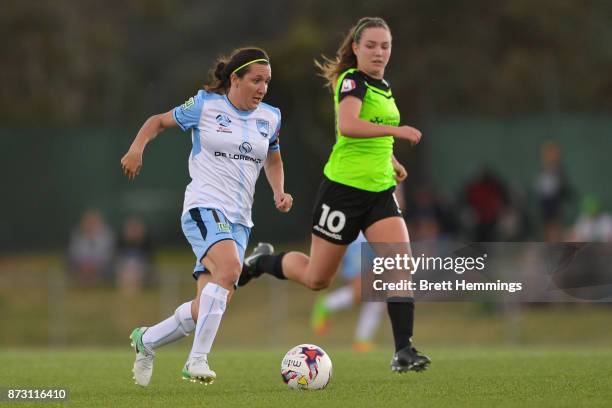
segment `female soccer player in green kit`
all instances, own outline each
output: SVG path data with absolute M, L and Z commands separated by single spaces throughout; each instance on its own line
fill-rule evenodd
M 320 290 L 328 287 L 335 275 L 348 245 L 363 231 L 368 241 L 375 243 L 404 243 L 409 254 L 409 234 L 393 194 L 396 184 L 406 178 L 406 171 L 393 155 L 394 138 L 408 140 L 413 146 L 420 141 L 421 133 L 413 127 L 400 125 L 400 116 L 389 85 L 384 78 L 385 69 L 391 55 L 391 33 L 384 19 L 367 17 L 359 20 L 347 35 L 333 60 L 327 59 L 317 65 L 334 94 L 336 126 L 336 142 L 324 170 L 324 179 L 317 194 L 313 215 L 310 257 L 300 252 L 291 252 L 272 255 L 272 247 L 268 244 L 260 244 L 246 261 L 239 286 L 266 272 L 279 278 L 296 281 L 313 290 Z M 396 352 L 391 362 L 391 370 L 400 372 L 425 370 L 430 362 L 428 357 L 420 354 L 412 346 L 414 300 L 410 291 L 409 296 L 387 297 L 387 306 L 395 342 Z

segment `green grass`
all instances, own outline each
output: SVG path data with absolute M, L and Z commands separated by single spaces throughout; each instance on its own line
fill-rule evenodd
M 131 378 L 132 353 L 127 349 L 83 349 L 71 351 L 0 350 L 0 387 L 67 387 L 70 393 L 68 402 L 43 406 L 123 407 L 315 407 L 331 406 L 366 407 L 378 406 L 395 407 L 532 407 L 609 407 L 612 400 L 612 349 L 596 348 L 543 348 L 539 347 L 503 348 L 496 347 L 478 348 L 427 348 L 433 360 L 431 368 L 424 373 L 393 374 L 389 369 L 390 349 L 360 355 L 343 349 L 329 349 L 334 365 L 334 376 L 328 388 L 322 391 L 289 391 L 280 379 L 279 368 L 284 350 L 267 351 L 219 350 L 210 356 L 211 367 L 217 371 L 218 379 L 211 387 L 190 383 L 179 379 L 186 352 L 174 348 L 160 349 L 155 365 L 154 377 L 148 388 L 137 387 Z M 38 403 L 18 403 L 17 407 L 42 406 Z

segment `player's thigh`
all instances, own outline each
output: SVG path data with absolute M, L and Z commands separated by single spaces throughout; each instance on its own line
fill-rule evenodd
M 308 270 L 309 275 L 313 281 L 329 284 L 336 274 L 342 261 L 342 259 L 346 251 L 347 245 L 333 243 L 313 234 L 312 238 L 310 254 L 310 260 Z
M 405 222 L 403 218 L 399 216 L 393 216 L 378 220 L 370 225 L 365 230 L 365 235 L 369 243 L 409 243 L 410 240 L 408 230 Z
M 209 249 L 202 261 L 205 268 L 211 272 L 212 276 L 215 281 L 231 277 L 237 279 L 241 270 L 241 264 L 239 252 L 236 243 L 233 239 L 225 239 L 215 243 Z
M 381 219 L 375 222 L 366 228 L 364 233 L 367 239 L 371 244 L 371 249 L 376 256 L 383 257 L 395 257 L 396 254 L 402 255 L 406 254 L 411 255 L 409 234 L 404 219 L 398 216 L 394 216 Z

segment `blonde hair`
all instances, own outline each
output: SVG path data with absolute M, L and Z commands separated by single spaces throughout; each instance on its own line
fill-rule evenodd
M 376 17 L 363 17 L 350 29 L 341 44 L 336 53 L 336 57 L 331 59 L 322 54 L 322 62 L 315 60 L 315 65 L 320 71 L 319 75 L 326 79 L 326 86 L 328 86 L 334 91 L 337 79 L 340 74 L 348 69 L 357 67 L 357 59 L 352 48 L 352 42 L 359 43 L 361 39 L 362 34 L 365 29 L 375 27 L 380 27 L 390 31 L 388 24 L 382 18 Z

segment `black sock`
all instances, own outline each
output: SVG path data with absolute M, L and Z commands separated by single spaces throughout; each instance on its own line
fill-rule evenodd
M 256 265 L 256 270 L 261 272 L 270 274 L 276 277 L 276 278 L 285 280 L 286 278 L 283 273 L 282 268 L 282 259 L 286 253 L 282 252 L 275 255 L 264 255 L 260 257 L 257 261 Z
M 411 339 L 413 334 L 414 316 L 414 299 L 410 297 L 392 297 L 387 300 L 387 306 L 388 312 L 391 322 L 395 345 L 396 352 L 406 347 L 411 346 Z

